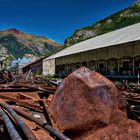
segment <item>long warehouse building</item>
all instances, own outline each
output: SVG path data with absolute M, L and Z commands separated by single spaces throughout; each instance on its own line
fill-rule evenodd
M 82 66 L 85 66 L 91 69 L 91 70 L 95 70 L 104 75 L 117 76 L 132 76 L 137 75 L 138 71 L 140 67 L 140 23 L 138 23 L 133 25 L 129 26 L 98 36 L 81 42 L 66 48 L 55 54 L 43 60 L 43 74 L 46 75 L 50 75 L 65 76 L 67 75 L 78 68 Z

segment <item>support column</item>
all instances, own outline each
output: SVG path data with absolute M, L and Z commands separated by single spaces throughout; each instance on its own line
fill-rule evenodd
M 107 74 L 108 71 L 108 61 L 106 59 L 106 76 L 108 73 Z
M 135 75 L 135 60 L 136 59 L 132 58 L 133 64 L 133 75 Z
M 60 79 L 62 76 L 62 65 L 60 65 L 59 74 Z
M 118 75 L 120 75 L 120 60 L 118 58 Z
M 69 73 L 69 66 L 70 65 L 66 64 L 67 76 Z
M 96 67 L 96 72 L 98 69 L 98 61 L 95 61 Z
M 87 61 L 87 68 L 89 68 L 89 61 Z

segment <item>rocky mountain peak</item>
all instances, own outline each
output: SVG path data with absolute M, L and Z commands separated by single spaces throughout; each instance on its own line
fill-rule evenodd
M 62 45 L 56 42 L 55 42 L 48 38 L 26 33 L 15 28 L 11 28 L 6 30 L 0 31 L 0 59 L 2 59 L 4 63 L 4 65 L 6 68 L 8 64 L 14 59 L 22 58 L 26 55 L 31 55 L 37 58 L 40 58 L 44 56 L 48 56 L 54 53 L 55 53 L 61 49 L 62 49 Z
M 11 28 L 6 31 L 8 31 L 15 34 L 19 34 L 23 33 L 19 30 L 15 28 Z

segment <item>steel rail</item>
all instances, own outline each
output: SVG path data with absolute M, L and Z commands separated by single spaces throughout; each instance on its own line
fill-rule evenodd
M 10 137 L 12 140 L 22 140 L 21 136 L 20 136 L 14 126 L 9 118 L 5 112 L 0 108 L 0 115 L 2 118 L 6 127 Z
M 72 140 L 66 136 L 62 133 L 60 132 L 56 129 L 52 127 L 48 124 L 47 124 L 42 121 L 37 119 L 24 111 L 19 109 L 15 107 L 12 107 L 17 113 L 26 118 L 34 122 L 40 126 L 41 127 L 45 129 L 52 134 L 61 140 Z
M 1 106 L 6 110 L 7 110 L 17 123 L 20 127 L 27 138 L 29 140 L 37 140 L 37 139 L 31 130 L 25 123 L 24 121 L 20 119 L 16 112 L 6 103 L 0 103 Z

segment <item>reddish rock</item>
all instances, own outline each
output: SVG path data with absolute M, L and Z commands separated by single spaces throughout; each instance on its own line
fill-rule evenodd
M 65 78 L 63 82 L 59 87 L 51 103 L 50 104 L 48 109 L 50 116 L 60 130 L 71 134 L 72 139 L 83 140 L 93 140 L 93 138 L 99 140 L 112 140 L 112 138 L 118 140 L 124 136 L 133 133 L 133 127 L 135 130 L 137 125 L 138 127 L 136 133 L 136 137 L 138 134 L 139 124 L 135 122 L 133 123 L 129 121 L 128 122 L 126 110 L 127 106 L 125 100 L 114 84 L 103 76 L 94 71 L 90 71 L 88 68 L 82 67 L 71 74 L 66 78 Z

